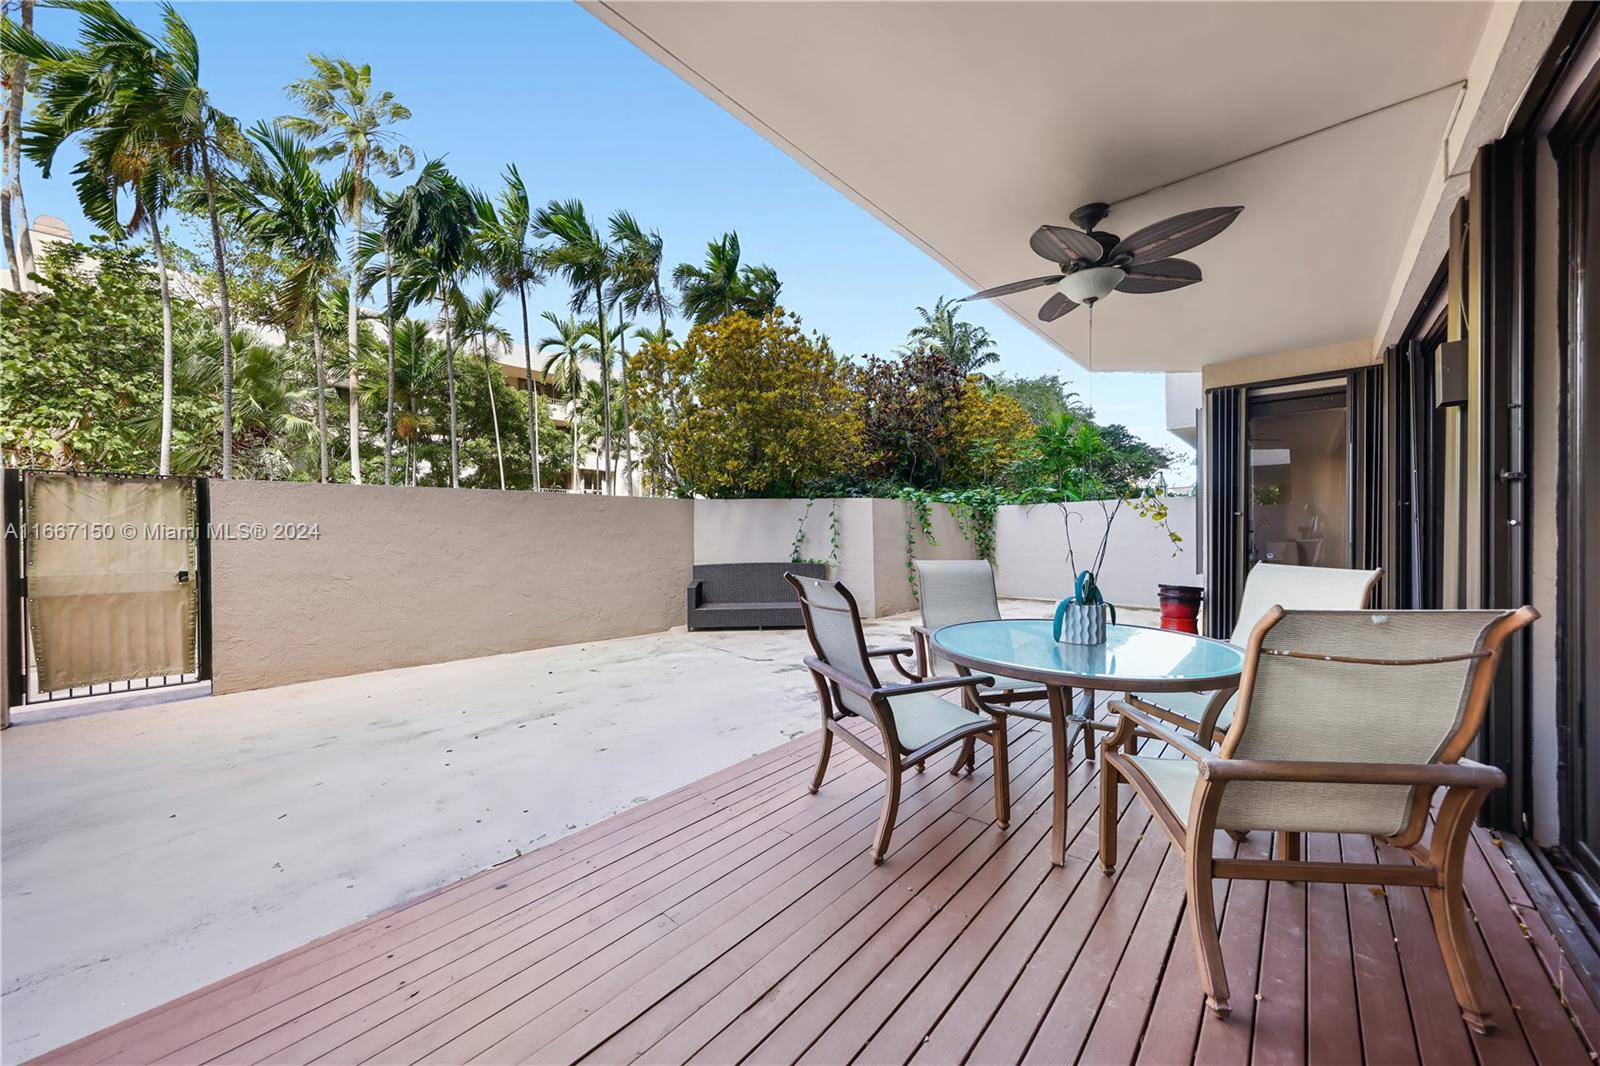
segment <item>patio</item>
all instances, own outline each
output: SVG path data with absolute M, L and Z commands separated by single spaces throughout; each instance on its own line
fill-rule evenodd
M 1037 727 L 1018 737 L 1014 752 L 1020 818 L 1006 835 L 994 831 L 984 779 L 924 773 L 908 788 L 902 832 L 886 866 L 873 868 L 861 851 L 880 802 L 878 775 L 852 754 L 817 798 L 805 794 L 815 738 L 803 737 L 544 848 L 340 932 L 47 1057 L 51 1061 L 516 1061 L 903 1062 L 1318 1061 L 1575 1062 L 1588 1055 L 1573 1018 L 1592 1028 L 1600 1016 L 1586 999 L 1562 1005 L 1548 931 L 1492 840 L 1480 832 L 1468 888 L 1500 985 L 1497 1032 L 1477 1038 L 1458 1019 L 1419 890 L 1236 885 L 1227 897 L 1222 935 L 1235 974 L 1258 990 L 1224 1023 L 1203 1012 L 1184 931 L 1180 869 L 1140 805 L 1128 803 L 1119 824 L 1137 844 L 1115 880 L 1094 873 L 1094 767 L 1076 762 L 1068 867 L 1053 873 L 1046 861 L 1049 747 Z M 1310 851 L 1350 855 L 1371 845 L 1324 837 Z
M 686 633 L 682 630 L 352 676 L 60 719 L 70 705 L 22 710 L 4 740 L 0 793 L 3 886 L 4 1062 L 18 1062 L 623 811 L 816 729 L 815 691 L 800 662 L 805 638 L 800 631 Z M 868 623 L 874 640 L 903 640 L 908 616 Z M 1007 614 L 1039 615 L 1042 604 L 1008 600 Z
M 264 731 L 246 709 L 196 704 L 121 715 L 184 715 L 222 734 L 245 723 L 243 750 L 287 736 L 297 745 L 336 745 L 310 708 L 322 686 L 410 686 L 427 703 L 429 673 L 502 670 L 502 684 L 544 655 L 563 709 L 529 718 L 523 701 L 495 698 L 534 726 L 601 709 L 597 694 L 573 692 L 574 675 L 602 669 L 693 672 L 715 662 L 722 708 L 748 707 L 750 692 L 779 694 L 747 724 L 714 742 L 700 729 L 666 761 L 610 751 L 608 780 L 516 840 L 553 840 L 63 1048 L 51 1060 L 132 1062 L 703 1061 L 929 1062 L 1296 1061 L 1579 1062 L 1588 1056 L 1600 1015 L 1567 970 L 1537 907 L 1491 836 L 1478 830 L 1467 889 L 1495 980 L 1497 1032 L 1476 1037 L 1459 1021 L 1420 889 L 1234 882 L 1221 905 L 1224 950 L 1239 993 L 1227 1022 L 1203 1012 L 1183 912 L 1181 866 L 1142 806 L 1125 795 L 1119 830 L 1127 850 L 1114 879 L 1095 871 L 1096 768 L 1075 749 L 1066 868 L 1048 866 L 1050 744 L 1039 726 L 1014 725 L 1012 828 L 996 831 L 984 757 L 972 778 L 946 775 L 949 759 L 908 780 L 890 859 L 875 868 L 865 854 L 881 799 L 882 777 L 849 748 L 836 748 L 832 773 L 818 796 L 806 792 L 817 740 L 810 732 L 712 773 L 732 752 L 811 728 L 810 680 L 795 668 L 802 634 L 667 634 L 220 698 L 302 706 L 291 730 Z M 142 944 L 121 957 L 122 985 L 40 981 L 30 1016 L 53 999 L 83 1026 L 92 1000 L 121 1015 L 182 990 L 150 981 L 187 953 L 189 988 L 214 978 L 193 957 L 223 944 L 242 945 L 208 960 L 220 973 L 291 946 L 286 930 L 352 919 L 351 905 L 328 906 L 349 882 L 400 889 L 390 903 L 513 853 L 500 803 L 482 815 L 495 829 L 399 854 L 367 833 L 358 796 L 346 794 L 345 854 L 314 835 L 325 871 L 275 895 L 281 912 L 212 914 L 185 931 L 185 950 L 156 957 Z M 83 852 L 103 899 L 62 908 L 86 924 L 127 920 L 103 895 L 109 883 L 126 899 L 129 871 L 181 845 Z M 225 817 L 201 835 L 221 878 L 261 827 Z M 573 778 L 523 771 L 519 790 L 530 814 L 575 787 Z M 1374 858 L 1370 841 L 1312 836 L 1309 857 Z M 690 781 L 636 806 L 622 793 L 672 788 L 637 778 L 652 761 Z M 456 828 L 462 803 L 489 802 L 497 781 L 481 764 L 473 786 L 438 823 Z M 34 930 L 7 898 L 8 963 Z M 8 1059 L 60 1041 L 8 1033 Z M 655 718 L 698 707 L 693 699 L 636 704 Z M 7 766 L 8 822 L 27 792 Z M 907 619 L 874 622 L 869 639 L 893 638 Z M 585 740 L 544 754 L 578 766 Z M 408 744 L 429 749 L 456 733 L 448 726 Z M 532 749 L 505 750 L 494 763 L 512 767 Z M 1258 855 L 1270 841 L 1255 833 L 1240 851 Z M 441 804 L 427 775 L 407 782 Z M 1006 614 L 1037 614 L 1038 604 L 1009 602 Z M 634 741 L 643 753 L 660 740 L 654 728 Z M 7 761 L 30 734 L 10 734 Z M 78 775 L 110 793 L 120 782 Z M 368 762 L 398 766 L 380 746 Z M 557 840 L 562 829 L 612 815 Z M 62 825 L 51 845 L 72 843 Z

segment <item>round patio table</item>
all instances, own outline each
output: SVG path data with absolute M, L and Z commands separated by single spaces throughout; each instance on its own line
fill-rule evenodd
M 1072 690 L 1136 692 L 1213 691 L 1237 688 L 1244 661 L 1242 650 L 1227 642 L 1173 631 L 1133 625 L 1108 625 L 1104 645 L 1065 644 L 1054 640 L 1051 619 L 1004 619 L 961 623 L 940 628 L 931 635 L 933 650 L 963 671 L 1002 675 L 1041 684 L 1048 694 L 1054 763 L 1054 795 L 1050 857 L 1053 865 L 1064 865 L 1067 808 L 1068 722 L 1083 730 L 1112 728 L 1092 720 L 1092 702 L 1087 715 L 1072 714 Z

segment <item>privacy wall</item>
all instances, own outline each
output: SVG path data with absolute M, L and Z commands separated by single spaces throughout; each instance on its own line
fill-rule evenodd
M 830 575 L 850 588 L 864 616 L 875 617 L 910 610 L 916 605 L 906 567 L 908 535 L 916 558 L 973 558 L 973 551 L 947 507 L 933 504 L 928 511 L 933 539 L 929 540 L 907 504 L 899 500 L 852 498 L 822 498 L 811 501 L 803 499 L 745 500 L 695 500 L 694 562 L 711 563 L 781 561 L 796 557 L 830 564 Z
M 1000 596 L 1058 600 L 1072 593 L 1075 573 L 1066 562 L 1065 516 L 1070 515 L 1073 542 L 1080 567 L 1086 566 L 1105 529 L 1105 513 L 1097 502 L 1060 505 L 1005 506 L 998 509 L 996 524 L 996 582 Z M 1106 556 L 1100 572 L 1100 588 L 1111 603 L 1133 606 L 1156 606 L 1158 584 L 1204 584 L 1198 574 L 1199 547 L 1195 539 L 1195 498 L 1169 496 L 1167 526 L 1184 538 L 1176 547 L 1168 537 L 1166 529 L 1124 507 L 1114 521 Z
M 683 623 L 684 595 L 693 556 L 694 504 L 688 501 L 542 493 L 212 480 L 213 691 L 223 692 L 658 631 Z

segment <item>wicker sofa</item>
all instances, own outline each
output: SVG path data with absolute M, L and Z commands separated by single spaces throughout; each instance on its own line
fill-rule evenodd
M 784 578 L 786 572 L 820 578 L 826 577 L 826 567 L 820 563 L 752 562 L 694 565 L 692 571 L 693 579 L 687 589 L 687 624 L 689 630 L 752 628 L 799 628 L 803 626 L 801 610 L 793 588 Z

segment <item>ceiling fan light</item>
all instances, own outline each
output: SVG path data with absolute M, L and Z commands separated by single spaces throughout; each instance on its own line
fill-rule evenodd
M 1124 268 L 1113 266 L 1093 266 L 1068 274 L 1061 283 L 1059 290 L 1076 303 L 1092 304 L 1113 291 L 1126 275 Z

